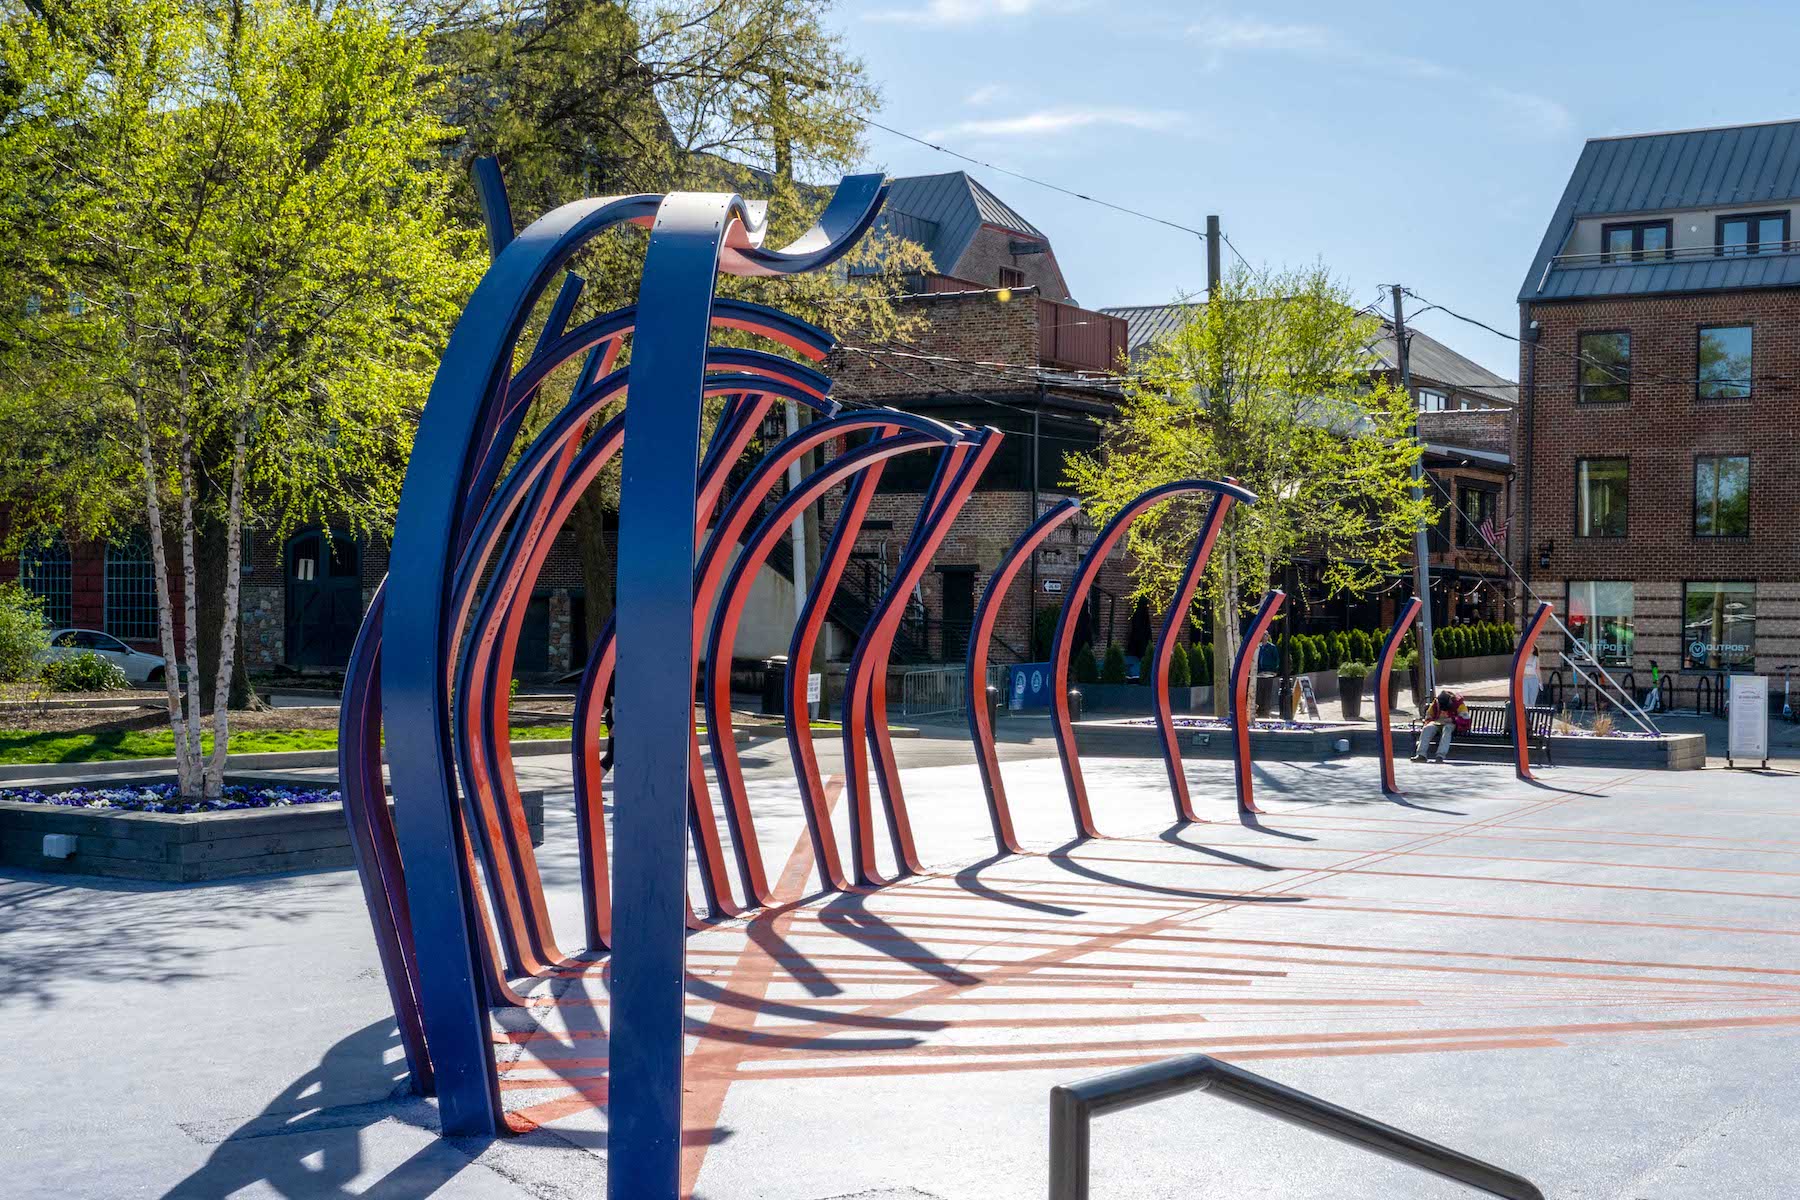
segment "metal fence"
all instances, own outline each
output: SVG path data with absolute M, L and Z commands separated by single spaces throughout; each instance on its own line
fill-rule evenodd
M 967 713 L 967 670 L 963 664 L 946 664 L 912 669 L 905 672 L 901 679 L 900 714 L 907 717 L 954 716 Z M 1004 667 L 989 666 L 986 679 L 990 686 L 1000 686 L 1004 677 Z

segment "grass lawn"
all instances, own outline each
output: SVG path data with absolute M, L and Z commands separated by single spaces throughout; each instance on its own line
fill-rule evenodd
M 174 757 L 174 737 L 169 729 L 151 731 L 45 732 L 0 731 L 0 764 L 72 763 Z M 285 730 L 248 730 L 231 734 L 228 747 L 233 754 L 336 749 L 336 728 Z M 516 726 L 511 730 L 513 740 L 547 740 L 569 737 L 568 727 L 549 725 Z M 210 754 L 214 740 L 209 732 L 203 736 L 203 747 Z

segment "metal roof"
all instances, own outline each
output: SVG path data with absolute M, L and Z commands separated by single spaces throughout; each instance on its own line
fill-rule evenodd
M 1546 299 L 1800 285 L 1800 255 L 1774 255 L 1727 259 L 1709 258 L 1549 269 L 1579 218 L 1717 207 L 1751 206 L 1800 200 L 1800 121 L 1790 121 L 1595 139 L 1586 142 L 1518 296 L 1521 302 Z
M 881 220 L 882 226 L 923 246 L 932 256 L 935 268 L 940 273 L 954 275 L 958 263 L 982 225 L 994 225 L 1025 237 L 1048 242 L 1048 238 L 1025 218 L 964 171 L 936 175 L 893 178 Z
M 1412 376 L 1415 384 L 1438 384 L 1455 390 L 1470 392 L 1510 406 L 1516 400 L 1514 382 L 1491 371 L 1415 328 L 1409 331 Z M 1168 337 L 1201 305 L 1195 302 L 1160 305 L 1109 307 L 1098 311 L 1124 319 L 1128 328 L 1128 350 L 1134 360 L 1149 346 Z M 1373 348 L 1382 369 L 1399 370 L 1392 324 L 1384 320 Z

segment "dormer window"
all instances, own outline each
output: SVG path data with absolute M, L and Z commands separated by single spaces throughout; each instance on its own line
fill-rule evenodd
M 1719 217 L 1716 223 L 1716 251 L 1722 256 L 1779 253 L 1784 251 L 1789 237 L 1789 214 L 1785 211 L 1765 213 L 1739 214 Z
M 1647 258 L 1669 258 L 1672 244 L 1672 220 L 1666 220 L 1607 223 L 1602 228 L 1603 263 L 1642 261 Z

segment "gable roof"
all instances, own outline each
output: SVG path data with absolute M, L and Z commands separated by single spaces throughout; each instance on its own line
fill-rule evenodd
M 956 266 L 982 225 L 993 225 L 1033 240 L 1048 242 L 1048 237 L 968 173 L 956 171 L 937 175 L 899 177 L 890 181 L 888 196 L 879 224 L 892 232 L 922 245 L 932 256 L 937 272 L 954 275 Z
M 1519 301 L 1620 294 L 1800 285 L 1800 255 L 1676 259 L 1642 263 L 1598 264 L 1548 270 L 1579 218 L 1717 207 L 1746 207 L 1800 199 L 1800 121 L 1790 121 L 1591 139 L 1585 144 L 1519 293 Z
M 1410 366 L 1415 384 L 1440 384 L 1457 391 L 1468 392 L 1510 407 L 1515 402 L 1515 382 L 1491 371 L 1415 328 L 1409 330 Z M 1189 303 L 1101 308 L 1100 312 L 1125 319 L 1128 331 L 1127 349 L 1133 360 L 1157 341 L 1167 338 L 1202 304 Z M 1372 347 L 1381 369 L 1398 371 L 1398 357 L 1392 323 L 1383 319 L 1380 335 Z

